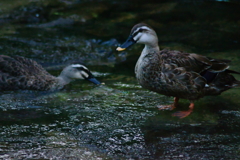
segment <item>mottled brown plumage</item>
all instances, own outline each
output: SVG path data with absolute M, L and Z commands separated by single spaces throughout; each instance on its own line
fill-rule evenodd
M 56 90 L 61 89 L 73 79 L 85 79 L 90 81 L 95 80 L 93 83 L 99 84 L 99 82 L 94 78 L 89 70 L 85 66 L 78 64 L 70 65 L 63 69 L 62 73 L 57 77 L 53 76 L 46 71 L 43 67 L 36 62 L 30 59 L 25 58 L 20 56 L 12 56 L 12 57 L 4 55 L 0 55 L 0 90 L 20 90 L 18 89 L 25 90 Z M 82 74 L 88 75 L 83 77 Z
M 193 101 L 205 96 L 212 95 L 218 95 L 227 90 L 234 87 L 239 86 L 240 82 L 233 77 L 230 73 L 240 74 L 239 72 L 228 70 L 230 60 L 220 60 L 207 57 L 193 53 L 188 53 L 177 51 L 173 51 L 165 49 L 160 51 L 158 44 L 158 40 L 156 32 L 149 26 L 143 23 L 135 25 L 131 31 L 130 36 L 122 46 L 117 48 L 119 52 L 136 43 L 146 44 L 139 58 L 135 68 L 136 77 L 141 86 L 152 91 L 165 95 L 176 97 L 173 105 L 167 106 L 175 109 L 179 98 L 187 99 L 191 102 L 189 111 L 175 114 L 174 116 L 185 117 L 191 113 L 194 106 Z

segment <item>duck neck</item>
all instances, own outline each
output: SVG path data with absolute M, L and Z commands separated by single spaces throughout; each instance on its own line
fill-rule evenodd
M 67 77 L 62 75 L 61 73 L 57 78 L 59 85 L 63 86 L 70 83 L 72 80 L 71 79 Z
M 158 57 L 157 55 L 159 52 L 159 47 L 158 45 L 152 46 L 154 45 L 149 45 L 145 44 L 145 46 L 139 58 L 135 67 L 135 73 L 137 74 L 141 72 L 142 72 L 142 68 L 143 68 L 153 62 L 158 61 Z
M 142 52 L 143 53 L 147 54 L 151 54 L 158 53 L 160 50 L 158 45 L 151 45 L 145 44 L 145 46 Z

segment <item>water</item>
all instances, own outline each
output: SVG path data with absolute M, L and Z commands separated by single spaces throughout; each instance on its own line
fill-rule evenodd
M 232 60 L 231 69 L 239 70 L 240 33 L 239 28 L 239 3 L 235 1 L 224 2 L 214 1 L 209 2 L 179 1 L 169 1 L 158 3 L 151 1 L 94 1 L 37 1 L 31 2 L 27 0 L 14 3 L 7 1 L 0 1 L 1 42 L 0 46 L 1 54 L 10 55 L 19 55 L 31 58 L 42 64 L 52 75 L 58 75 L 62 67 L 72 62 L 79 61 L 85 63 L 105 85 L 98 86 L 79 80 L 67 85 L 62 91 L 56 92 L 20 91 L 5 91 L 0 93 L 0 159 L 240 159 L 240 153 L 240 110 L 239 89 L 232 89 L 219 96 L 203 98 L 195 103 L 195 108 L 191 115 L 183 119 L 172 117 L 171 114 L 179 110 L 187 110 L 189 103 L 185 100 L 180 100 L 180 106 L 173 111 L 159 111 L 155 106 L 172 103 L 172 98 L 157 94 L 141 88 L 136 81 L 134 74 L 134 65 L 143 46 L 137 45 L 120 54 L 115 51 L 116 47 L 127 38 L 131 28 L 134 24 L 143 21 L 155 28 L 159 36 L 160 47 L 199 53 L 208 56 Z M 240 80 L 240 75 L 235 77 Z

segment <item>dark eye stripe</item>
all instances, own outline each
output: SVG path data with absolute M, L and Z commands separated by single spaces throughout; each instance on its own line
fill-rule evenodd
M 147 31 L 147 29 L 143 29 L 142 28 L 138 29 L 135 33 L 134 31 L 133 36 L 134 37 L 139 33 Z
M 88 75 L 88 77 L 86 77 L 83 75 L 84 78 L 93 78 L 94 77 L 91 72 L 87 69 L 83 67 L 73 67 L 80 71 L 83 71 L 87 73 Z
M 84 68 L 82 67 L 72 67 L 78 70 L 84 70 Z
M 89 70 L 88 70 L 83 67 L 75 67 L 77 70 L 82 71 L 86 71 L 84 72 L 89 73 Z

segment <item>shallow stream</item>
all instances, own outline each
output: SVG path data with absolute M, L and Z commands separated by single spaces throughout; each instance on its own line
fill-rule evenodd
M 205 97 L 195 103 L 194 112 L 183 120 L 170 115 L 179 110 L 187 110 L 189 104 L 187 100 L 181 100 L 179 108 L 173 111 L 161 111 L 156 108 L 157 105 L 173 103 L 173 98 L 161 95 L 142 89 L 135 79 L 134 67 L 143 45 L 136 45 L 124 52 L 118 53 L 114 49 L 126 40 L 133 25 L 140 22 L 145 22 L 152 26 L 158 34 L 160 47 L 187 51 L 217 58 L 232 59 L 231 68 L 240 72 L 240 3 L 236 1 L 164 1 L 157 3 L 153 0 L 125 0 L 89 0 L 21 0 L 0 0 L 0 50 L 3 55 L 19 55 L 33 59 L 40 63 L 53 75 L 58 75 L 63 66 L 75 62 L 83 62 L 104 85 L 96 86 L 84 81 L 78 80 L 66 86 L 63 90 L 56 92 L 24 91 L 5 91 L 0 93 L 0 159 L 125 159 L 240 159 L 240 89 L 232 89 L 219 96 L 211 97 Z M 240 76 L 235 77 L 240 80 Z

